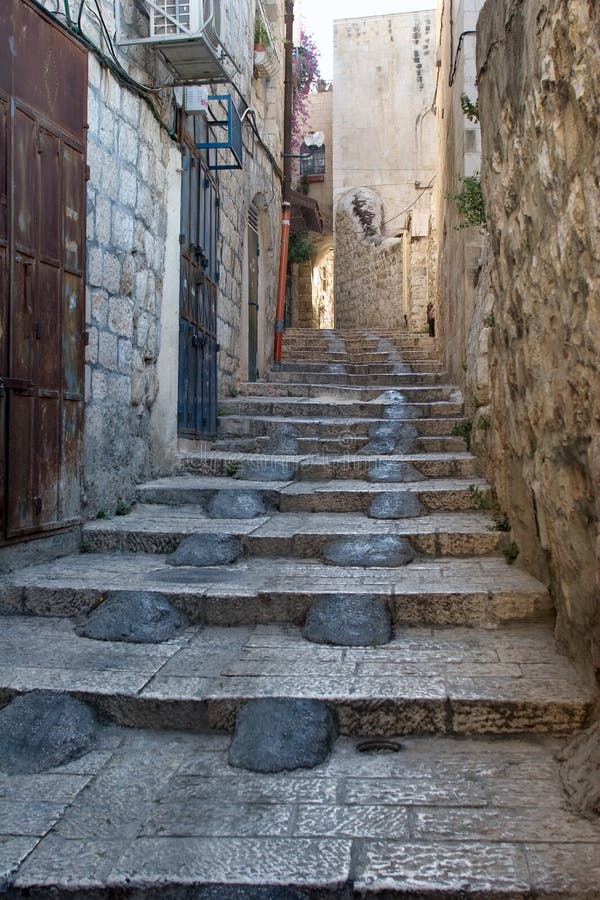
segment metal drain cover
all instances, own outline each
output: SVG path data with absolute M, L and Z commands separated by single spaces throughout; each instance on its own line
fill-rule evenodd
M 387 739 L 370 739 L 359 742 L 356 748 L 358 752 L 365 753 L 394 753 L 402 751 L 404 749 L 402 744 L 398 741 Z

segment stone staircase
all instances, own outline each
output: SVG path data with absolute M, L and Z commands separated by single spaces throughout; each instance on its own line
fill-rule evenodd
M 461 393 L 447 382 L 430 337 L 389 332 L 288 330 L 285 336 L 285 366 L 260 383 L 244 384 L 221 404 L 219 439 L 204 451 L 181 456 L 179 474 L 140 486 L 138 503 L 129 515 L 93 521 L 84 527 L 84 554 L 21 570 L 1 581 L 0 704 L 32 690 L 65 691 L 91 704 L 107 721 L 92 752 L 45 774 L 0 776 L 0 884 L 10 897 L 125 897 L 240 900 L 291 900 L 364 897 L 558 897 L 576 900 L 600 897 L 600 827 L 571 813 L 560 785 L 557 755 L 570 735 L 588 723 L 595 698 L 553 644 L 551 601 L 543 585 L 503 556 L 509 542 L 461 434 L 464 421 Z M 263 774 L 232 768 L 226 760 L 237 711 L 260 697 L 321 700 L 335 713 L 340 734 L 329 760 L 315 769 Z M 186 615 L 190 626 L 171 640 L 150 644 L 96 641 L 80 636 L 74 628 L 110 591 L 158 592 Z M 305 640 L 301 625 L 317 601 L 339 595 L 387 603 L 391 615 L 393 639 L 377 646 L 336 646 Z M 190 535 L 230 535 L 242 553 L 236 562 L 205 567 L 167 565 L 166 557 Z

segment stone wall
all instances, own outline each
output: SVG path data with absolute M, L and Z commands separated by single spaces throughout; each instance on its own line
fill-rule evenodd
M 488 0 L 479 18 L 477 55 L 483 147 L 483 180 L 490 240 L 489 258 L 481 276 L 476 305 L 489 333 L 480 337 L 489 353 L 489 384 L 489 405 L 484 411 L 486 426 L 475 430 L 475 444 L 494 479 L 501 507 L 508 514 L 523 563 L 548 582 L 557 608 L 556 634 L 588 677 L 600 679 L 600 396 L 600 305 L 599 178 L 600 166 L 600 6 L 587 0 Z M 481 356 L 481 348 L 473 335 L 472 356 Z
M 466 94 L 473 100 L 477 100 L 474 34 L 465 34 L 459 50 L 459 36 L 464 32 L 473 32 L 484 0 L 454 0 L 452 5 L 440 2 L 438 6 L 437 33 L 439 66 L 436 99 L 438 150 L 438 173 L 436 181 L 435 204 L 439 251 L 437 262 L 437 286 L 434 296 L 436 311 L 436 332 L 439 337 L 445 363 L 453 381 L 464 388 L 469 329 L 474 315 L 474 295 L 482 243 L 482 232 L 474 227 L 462 228 L 456 204 L 448 195 L 461 193 L 464 176 L 473 175 L 481 169 L 481 139 L 478 124 L 467 119 L 461 107 L 461 95 Z
M 179 235 L 181 154 L 176 132 L 177 103 L 171 87 L 151 95 L 154 111 L 128 78 L 149 85 L 169 83 L 171 74 L 154 50 L 138 45 L 116 49 L 120 68 L 117 72 L 92 4 L 86 4 L 81 17 L 82 30 L 90 45 L 89 74 L 87 304 L 86 406 L 84 440 L 84 518 L 115 510 L 120 500 L 127 506 L 135 496 L 136 484 L 160 472 L 173 471 L 179 450 L 190 445 L 177 439 L 177 390 L 179 343 Z M 243 128 L 244 168 L 219 174 L 220 208 L 218 312 L 218 376 L 220 393 L 226 395 L 233 382 L 247 377 L 247 282 L 246 225 L 251 201 L 258 207 L 260 232 L 259 301 L 259 368 L 264 373 L 272 352 L 279 242 L 281 186 L 278 171 L 282 138 L 284 0 L 268 0 L 265 4 L 279 61 L 271 78 L 259 77 L 253 68 L 253 41 L 256 0 L 223 0 L 222 33 L 225 45 L 242 70 L 235 77 L 234 100 L 241 107 L 240 94 L 255 111 L 255 131 L 247 117 Z M 100 6 L 109 34 L 115 34 L 115 0 L 101 0 Z M 139 13 L 135 0 L 125 0 L 124 19 L 132 29 Z M 46 0 L 47 9 L 65 22 L 54 0 Z M 72 20 L 77 21 L 80 2 L 71 0 Z
M 335 221 L 335 328 L 371 327 L 392 328 L 405 327 L 403 300 L 404 293 L 403 276 L 403 239 L 386 238 L 381 235 L 381 224 L 383 220 L 383 208 L 380 200 L 374 192 L 363 189 L 356 189 L 347 193 L 338 204 Z

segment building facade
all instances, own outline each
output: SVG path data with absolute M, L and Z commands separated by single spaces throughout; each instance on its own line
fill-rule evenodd
M 1 72 L 0 184 L 7 216 L 0 229 L 0 251 L 10 262 L 1 272 L 2 309 L 7 321 L 15 321 L 23 295 L 31 314 L 21 329 L 3 329 L 3 367 L 9 386 L 0 402 L 8 426 L 9 446 L 3 448 L 3 557 L 23 552 L 15 547 L 42 536 L 53 546 L 76 540 L 78 521 L 128 508 L 137 483 L 156 473 L 174 471 L 180 454 L 215 435 L 218 400 L 239 380 L 254 379 L 266 370 L 272 350 L 281 212 L 281 157 L 283 118 L 284 0 L 207 0 L 189 5 L 191 18 L 176 22 L 162 0 L 99 0 L 99 5 L 9 0 L 1 15 L 15 50 Z M 42 364 L 35 335 L 47 336 L 52 362 Z M 255 55 L 254 45 L 257 34 L 267 35 L 267 49 Z M 29 423 L 18 441 L 16 421 Z M 23 155 L 23 169 L 12 164 Z

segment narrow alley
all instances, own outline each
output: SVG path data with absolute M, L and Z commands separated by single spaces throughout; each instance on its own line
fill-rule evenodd
M 600 5 L 589 0 L 64 0 L 0 0 L 0 899 L 12 900 L 600 900 L 600 243 Z

